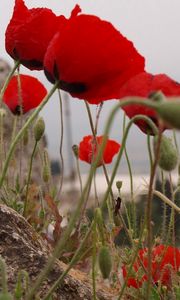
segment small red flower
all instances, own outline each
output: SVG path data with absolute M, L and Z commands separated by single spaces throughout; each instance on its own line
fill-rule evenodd
M 26 113 L 30 110 L 36 107 L 40 104 L 47 93 L 47 91 L 41 82 L 39 81 L 34 77 L 26 75 L 20 75 L 20 85 L 18 85 L 18 76 L 13 76 L 10 81 L 5 91 L 3 98 L 4 103 L 8 106 L 12 113 L 18 115 L 21 113 L 21 105 L 22 107 L 22 113 Z
M 121 98 L 128 96 L 138 96 L 146 98 L 150 97 L 153 93 L 157 91 L 161 91 L 165 96 L 180 96 L 180 84 L 173 80 L 165 74 L 154 75 L 144 72 L 139 74 L 127 81 L 121 89 L 119 94 Z M 128 105 L 130 106 L 122 107 L 128 117 L 131 118 L 138 114 L 142 114 L 147 116 L 152 119 L 158 127 L 158 120 L 156 112 L 153 109 L 139 105 Z M 135 123 L 145 133 L 149 132 L 149 133 L 153 134 L 153 133 L 146 122 L 142 120 L 140 120 Z M 146 101 L 146 99 L 142 99 L 142 101 Z M 164 126 L 164 130 L 166 129 Z
M 152 277 L 155 284 L 159 281 L 164 285 L 168 287 L 172 286 L 172 280 L 173 276 L 177 273 L 180 267 L 180 250 L 171 246 L 159 245 L 152 249 Z M 147 281 L 147 276 L 144 271 L 143 268 L 147 271 L 148 264 L 147 249 L 148 248 L 144 248 L 139 250 L 138 257 L 135 262 L 133 266 L 134 275 L 129 278 L 127 283 L 129 287 L 131 286 L 135 288 L 138 288 L 142 286 L 143 282 Z M 123 271 L 123 277 L 126 278 L 128 270 L 124 265 L 122 269 Z M 138 276 L 138 271 L 141 267 L 141 272 L 145 275 Z
M 87 135 L 89 136 L 85 136 L 79 145 L 79 158 L 84 161 L 90 164 L 91 164 L 92 161 L 94 156 L 96 156 L 100 145 L 101 145 L 103 138 L 103 136 L 97 136 L 96 139 L 96 141 L 92 135 Z M 102 164 L 102 161 L 107 164 L 111 163 L 113 158 L 115 154 L 117 154 L 120 148 L 120 144 L 119 144 L 113 140 L 107 140 L 107 142 L 104 150 L 102 159 L 101 160 L 98 165 L 99 166 L 103 165 Z
M 44 56 L 50 41 L 56 32 L 58 28 L 60 21 L 63 21 L 64 17 L 57 17 L 50 9 L 44 8 L 38 8 L 28 9 L 25 5 L 23 0 L 15 0 L 14 12 L 9 24 L 6 30 L 6 39 L 5 43 L 7 52 L 13 59 L 18 60 L 24 65 L 30 69 L 34 70 L 35 69 L 39 70 L 43 69 L 43 62 Z
M 124 37 L 119 31 L 114 28 L 112 24 L 95 16 L 82 14 L 77 16 L 80 10 L 77 6 L 72 13 L 71 17 L 66 23 L 62 30 L 55 35 L 49 46 L 45 56 L 44 65 L 45 73 L 50 82 L 54 83 L 56 80 L 60 80 L 60 88 L 68 92 L 74 97 L 87 100 L 90 104 L 97 104 L 104 100 L 113 99 L 119 99 L 120 87 L 129 79 L 144 70 L 144 59 L 137 51 L 131 42 Z

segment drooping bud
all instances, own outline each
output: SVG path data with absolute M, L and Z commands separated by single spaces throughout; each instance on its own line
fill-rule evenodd
M 110 273 L 112 268 L 112 263 L 111 256 L 109 250 L 107 246 L 102 246 L 99 253 L 99 267 L 103 277 L 105 279 L 109 278 Z
M 169 98 L 169 100 L 160 102 L 156 109 L 161 119 L 171 127 L 178 129 L 180 129 L 180 99 L 178 98 Z
M 77 145 L 73 145 L 72 148 L 72 150 L 76 158 L 80 157 L 79 156 L 79 149 Z
M 166 171 L 171 171 L 176 168 L 178 161 L 178 155 L 177 151 L 170 138 L 167 138 L 167 137 L 163 135 L 161 141 L 159 157 L 159 159 L 158 163 L 161 168 Z M 158 141 L 158 136 L 155 136 L 154 139 L 154 149 L 156 149 Z
M 38 118 L 38 119 L 34 127 L 34 136 L 37 143 L 42 137 L 44 133 L 45 129 L 45 123 L 42 117 Z

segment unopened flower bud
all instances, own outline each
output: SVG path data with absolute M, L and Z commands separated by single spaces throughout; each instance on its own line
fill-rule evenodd
M 122 186 L 123 182 L 121 181 L 117 181 L 116 184 L 117 189 L 120 190 Z
M 77 159 L 79 156 L 79 149 L 77 145 L 73 145 L 72 148 L 74 154 Z
M 44 133 L 45 129 L 45 125 L 44 121 L 42 117 L 38 118 L 38 119 L 34 127 L 34 136 L 37 143 L 42 137 Z
M 180 129 L 180 100 L 175 98 L 169 98 L 169 100 L 160 102 L 156 109 L 156 110 L 163 121 L 169 125 L 170 126 L 174 128 Z
M 154 91 L 156 92 L 152 92 L 148 97 L 148 98 L 152 99 L 152 100 L 157 102 L 158 101 L 164 101 L 165 99 L 165 98 L 164 94 L 160 91 Z
M 159 157 L 159 159 L 158 163 L 161 168 L 166 171 L 171 171 L 176 168 L 178 160 L 178 155 L 177 151 L 172 142 L 171 139 L 163 135 L 161 141 Z M 158 141 L 158 136 L 155 136 L 154 139 L 154 148 L 156 149 Z
M 99 264 L 100 270 L 104 279 L 110 278 L 109 277 L 112 267 L 112 263 L 111 256 L 109 250 L 107 246 L 102 246 L 99 253 Z

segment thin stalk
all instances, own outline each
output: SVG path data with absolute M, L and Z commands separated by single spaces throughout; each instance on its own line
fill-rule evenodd
M 172 208 L 178 213 L 180 214 L 180 207 L 179 207 L 173 202 L 163 194 L 160 192 L 156 190 L 153 190 L 153 194 L 159 197 L 164 203 L 168 205 Z M 167 232 L 166 233 L 167 235 Z
M 7 171 L 12 155 L 14 152 L 16 146 L 20 139 L 22 138 L 25 131 L 32 123 L 42 109 L 48 101 L 53 94 L 57 88 L 59 84 L 59 82 L 57 82 L 53 87 L 49 93 L 44 99 L 38 107 L 32 114 L 29 119 L 28 119 L 24 125 L 17 134 L 13 142 L 10 146 L 5 162 L 0 180 L 0 188 L 2 187 Z
M 173 207 L 172 206 L 170 217 L 170 219 L 168 231 L 168 237 L 170 237 L 170 233 L 172 232 L 172 240 L 171 242 L 174 247 L 175 247 L 175 212 Z M 170 187 L 172 198 L 172 203 L 176 202 L 175 201 L 173 186 L 172 180 L 171 173 L 169 173 L 169 177 Z
M 60 90 L 58 89 L 59 102 L 60 106 L 60 130 L 61 134 L 60 141 L 60 148 L 59 148 L 61 164 L 61 170 L 60 181 L 58 195 L 57 194 L 58 199 L 60 198 L 60 194 L 62 189 L 64 177 L 64 165 L 63 150 L 63 146 L 64 130 L 64 125 L 63 110 L 63 106 L 61 94 Z
M 28 201 L 28 197 L 29 187 L 31 177 L 32 169 L 33 161 L 37 146 L 38 142 L 36 140 L 35 143 L 31 157 L 30 162 L 28 176 L 26 188 L 25 199 L 23 213 L 24 218 L 26 215 Z
M 161 130 L 159 130 L 157 148 L 156 146 L 155 153 L 155 157 L 153 165 L 151 171 L 150 177 L 149 188 L 147 198 L 146 216 L 147 220 L 147 235 L 148 255 L 148 259 L 147 274 L 147 278 L 148 278 L 147 282 L 146 299 L 149 300 L 150 298 L 151 291 L 152 277 L 152 227 L 151 223 L 152 213 L 152 207 L 153 191 L 153 187 L 156 171 L 157 166 L 159 157 L 160 147 L 161 142 L 162 134 Z
M 166 240 L 167 228 L 166 229 L 167 223 L 167 206 L 165 201 L 163 204 L 163 216 L 162 229 L 162 233 L 163 241 L 165 241 Z M 165 187 L 165 181 L 164 174 L 163 170 L 161 170 L 161 174 L 162 186 L 162 194 L 164 195 L 166 194 Z
M 0 167 L 1 171 L 3 167 L 4 155 L 4 150 L 3 152 L 4 146 L 4 119 L 3 114 L 0 114 Z
M 20 66 L 18 66 L 17 70 L 17 74 L 18 90 L 18 104 L 20 107 L 20 113 L 19 120 L 20 128 L 22 128 L 23 124 L 23 103 L 22 92 L 22 88 L 20 74 Z M 21 140 L 19 144 L 19 154 L 20 152 L 19 159 L 19 178 L 20 184 L 22 181 L 22 164 L 23 150 L 24 144 L 23 146 L 23 141 Z
M 80 170 L 79 161 L 78 157 L 76 157 L 76 161 L 77 171 L 78 176 L 80 185 L 80 193 L 82 194 L 83 187 L 82 182 L 81 174 Z
M 82 207 L 86 199 L 85 197 L 87 193 L 88 189 L 91 184 L 94 174 L 105 147 L 107 141 L 107 137 L 111 128 L 115 115 L 119 110 L 120 107 L 131 104 L 140 104 L 151 107 L 156 108 L 157 104 L 149 100 L 143 102 L 137 98 L 131 98 L 120 102 L 113 109 L 110 114 L 106 124 L 102 142 L 99 148 L 96 158 L 93 162 L 91 166 L 89 174 L 81 196 L 80 196 L 77 207 L 71 217 L 68 225 L 61 238 L 57 244 L 52 255 L 49 259 L 45 267 L 40 274 L 36 280 L 36 281 L 32 287 L 30 292 L 25 300 L 31 300 L 38 289 L 50 271 L 57 257 L 60 257 L 67 241 L 70 236 L 75 224 L 80 216 Z M 153 122 L 148 118 L 142 115 L 141 118 L 146 119 L 148 123 L 156 132 L 157 129 Z M 128 134 L 128 130 L 125 134 L 124 144 Z M 122 142 L 121 150 L 125 146 Z M 110 180 L 113 182 L 113 179 Z M 110 189 L 110 187 L 107 188 Z
M 95 134 L 97 134 L 98 124 L 100 116 L 101 111 L 102 111 L 103 106 L 103 102 L 101 102 L 99 106 L 99 108 L 96 116 L 95 129 Z
M 148 132 L 147 135 L 147 146 L 149 158 L 150 164 L 150 170 L 152 170 L 153 162 L 152 152 L 151 145 L 151 136 Z
M 13 68 L 8 75 L 6 79 L 2 88 L 1 87 L 0 96 L 0 106 L 2 106 L 2 101 L 4 94 L 5 91 L 11 79 L 11 78 L 15 72 L 18 67 L 19 67 L 20 63 L 19 61 L 16 61 Z
M 94 225 L 94 223 L 93 221 L 89 229 L 81 243 L 80 247 L 78 248 L 69 264 L 67 268 L 62 274 L 59 278 L 53 285 L 43 299 L 44 300 L 48 300 L 49 298 L 52 294 L 61 284 L 66 275 L 67 275 L 73 266 L 79 261 L 81 257 L 81 253 L 91 232 Z M 83 254 L 84 256 L 84 253 Z
M 96 255 L 97 247 L 96 249 L 97 235 L 96 222 L 94 222 L 93 231 L 93 245 L 92 262 L 92 278 L 93 294 L 93 300 L 97 300 L 96 295 L 96 259 L 97 253 Z
M 12 143 L 14 139 L 16 134 L 17 122 L 18 116 L 16 115 L 14 116 L 13 125 L 12 132 L 11 143 Z
M 133 178 L 131 166 L 127 151 L 126 146 L 125 147 L 124 151 L 128 167 L 129 174 L 130 178 L 130 185 L 131 199 L 133 199 L 133 193 L 134 195 L 133 188 Z M 124 112 L 123 121 L 123 133 L 124 135 L 126 124 L 126 116 Z
M 132 170 L 130 162 L 128 155 L 126 146 L 125 145 L 125 150 L 124 150 L 127 163 L 128 169 L 130 180 L 130 191 L 131 197 L 132 213 L 133 223 L 134 235 L 136 235 L 136 207 L 134 201 L 134 196 L 133 183 L 133 179 Z M 123 123 L 123 136 L 125 131 L 126 125 L 126 116 L 124 112 Z M 127 217 L 129 220 L 129 216 L 127 211 Z

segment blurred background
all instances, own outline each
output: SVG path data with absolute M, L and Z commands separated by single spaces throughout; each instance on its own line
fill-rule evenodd
M 146 70 L 152 73 L 165 73 L 180 83 L 180 41 L 179 37 L 180 27 L 180 17 L 179 19 L 180 4 L 180 0 L 98 0 L 94 1 L 90 0 L 79 0 L 78 3 L 81 7 L 83 13 L 94 14 L 104 19 L 109 21 L 124 35 L 133 42 L 136 48 L 146 59 Z M 71 146 L 80 142 L 83 136 L 91 133 L 87 117 L 85 106 L 82 100 L 75 99 L 64 93 L 62 93 L 64 105 L 65 123 L 64 146 L 64 153 L 66 168 L 66 172 L 70 174 L 73 168 L 72 153 Z M 60 126 L 60 116 L 58 95 L 56 93 L 41 113 L 45 120 L 49 152 L 52 159 L 59 160 Z M 133 170 L 134 175 L 142 174 L 147 175 L 149 168 L 146 146 L 146 136 L 134 125 L 130 133 L 127 144 L 128 153 L 132 162 Z M 6 53 L 4 45 L 4 34 L 8 23 L 12 15 L 14 4 L 14 0 L 0 0 L 0 22 L 1 26 L 0 35 L 0 57 L 4 59 L 11 65 L 13 65 L 13 61 Z M 51 8 L 57 15 L 64 14 L 67 18 L 78 1 L 70 0 L 26 0 L 25 2 L 28 7 L 46 7 Z M 105 123 L 108 115 L 116 101 L 105 101 L 99 123 L 98 135 L 102 134 Z M 120 111 L 116 118 L 110 136 L 120 142 L 122 137 L 122 119 L 123 115 Z M 32 72 L 22 67 L 21 72 L 33 75 L 39 78 L 49 90 L 52 86 L 45 77 L 43 71 L 37 72 Z M 127 166 L 124 158 L 118 172 L 123 175 L 127 174 Z M 89 166 L 84 163 L 81 166 L 82 173 L 86 173 Z M 98 108 L 95 105 L 91 106 L 94 116 Z M 67 133 L 67 124 L 70 130 Z

